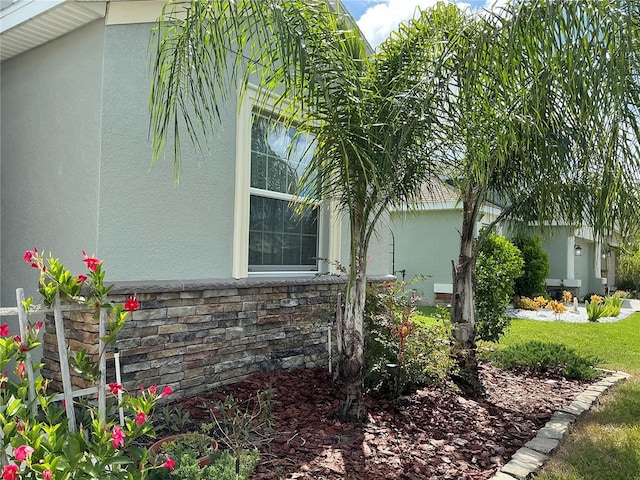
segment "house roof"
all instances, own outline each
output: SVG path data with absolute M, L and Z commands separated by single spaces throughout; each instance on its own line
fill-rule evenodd
M 105 16 L 107 1 L 103 0 L 96 1 L 82 0 L 14 0 L 2 2 L 0 13 L 0 61 L 6 60 L 23 52 L 53 40 Z
M 443 182 L 439 179 L 432 179 L 429 184 L 424 184 L 421 189 L 420 196 L 420 202 L 424 204 L 434 204 L 453 203 L 457 203 L 459 199 L 459 193 L 456 188 Z

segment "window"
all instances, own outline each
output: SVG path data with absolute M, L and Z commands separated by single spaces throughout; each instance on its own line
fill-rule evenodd
M 292 128 L 288 128 L 269 116 L 255 115 L 251 130 L 251 148 L 248 256 L 248 268 L 249 272 L 272 271 L 314 271 L 318 270 L 319 230 L 319 207 L 306 207 L 301 213 L 296 211 L 295 204 L 291 204 L 301 176 L 313 154 L 313 137 L 298 133 Z M 313 188 L 309 188 L 305 193 L 307 198 L 313 198 Z

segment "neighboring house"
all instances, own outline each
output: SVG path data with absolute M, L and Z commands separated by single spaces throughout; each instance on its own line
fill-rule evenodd
M 22 260 L 22 252 L 35 246 L 51 251 L 75 270 L 82 270 L 82 250 L 105 259 L 109 281 L 142 281 L 311 275 L 331 270 L 331 264 L 316 258 L 348 262 L 348 230 L 323 206 L 299 218 L 291 216 L 289 183 L 299 171 L 283 157 L 284 146 L 292 141 L 293 132 L 269 128 L 274 121 L 266 116 L 252 126 L 251 94 L 239 110 L 233 97 L 222 111 L 223 127 L 209 139 L 207 157 L 202 161 L 187 140 L 183 138 L 183 168 L 179 187 L 173 185 L 172 145 L 167 145 L 167 156 L 152 168 L 149 135 L 150 35 L 164 2 L 152 1 L 19 0 L 0 4 L 1 86 L 1 219 L 0 228 L 1 304 L 12 304 L 16 286 L 28 287 L 33 294 L 34 277 Z M 369 273 L 386 275 L 389 263 L 388 233 L 383 232 L 378 244 L 371 247 Z
M 592 293 L 601 294 L 608 294 L 616 290 L 616 278 L 619 247 L 622 240 L 615 235 L 604 240 L 598 241 L 590 228 L 569 226 L 558 223 L 553 225 L 551 233 L 541 237 L 543 241 L 543 247 L 548 253 L 551 270 L 550 277 L 547 281 L 548 291 L 553 295 L 565 289 L 571 291 L 582 299 L 587 295 Z
M 409 209 L 392 211 L 391 216 L 391 227 L 394 234 L 394 269 L 399 278 L 403 277 L 408 281 L 421 274 L 426 277 L 411 286 L 422 298 L 423 304 L 449 304 L 451 299 L 453 262 L 459 254 L 460 230 L 462 222 L 462 213 L 457 190 L 450 185 L 438 184 L 437 188 L 423 191 L 421 203 Z M 617 240 L 609 239 L 606 243 L 597 242 L 589 229 L 556 224 L 544 236 L 532 229 L 531 235 L 542 237 L 543 247 L 548 254 L 551 270 L 547 283 L 549 292 L 553 297 L 565 289 L 570 290 L 581 298 L 588 293 L 606 293 L 615 289 L 615 276 L 617 261 L 616 252 Z M 490 224 L 501 212 L 500 207 L 486 202 L 482 209 L 482 216 L 476 227 L 476 232 Z M 499 225 L 496 233 L 509 236 L 507 230 Z

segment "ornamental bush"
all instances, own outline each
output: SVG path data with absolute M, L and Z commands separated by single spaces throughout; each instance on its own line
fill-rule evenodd
M 481 340 L 492 341 L 496 342 L 510 323 L 510 319 L 504 315 L 514 293 L 514 280 L 522 274 L 523 260 L 519 250 L 504 237 L 491 232 L 485 240 L 479 252 L 476 267 L 476 318 L 477 338 Z
M 488 353 L 489 360 L 500 368 L 511 369 L 523 369 L 537 373 L 555 373 L 569 379 L 588 380 L 596 378 L 601 375 L 594 367 L 601 361 L 596 357 L 586 357 L 577 353 L 572 349 L 563 344 L 537 341 L 527 341 Z
M 386 283 L 379 289 L 368 288 L 365 316 L 365 389 L 385 393 L 400 394 L 412 389 L 429 384 L 437 384 L 443 381 L 450 373 L 454 365 L 450 355 L 450 326 L 447 318 L 435 324 L 428 324 L 417 321 L 415 304 L 418 299 L 409 287 L 415 280 L 410 282 Z
M 138 438 L 154 435 L 150 417 L 158 399 L 171 394 L 171 389 L 167 386 L 161 391 L 154 386 L 142 388 L 137 395 L 130 395 L 117 383 L 109 383 L 109 392 L 117 399 L 119 394 L 123 397 L 116 406 L 123 408 L 127 418 L 122 426 L 115 415 L 108 415 L 105 420 L 100 419 L 95 407 L 88 407 L 88 422 L 80 425 L 77 432 L 69 425 L 63 403 L 55 402 L 47 390 L 47 381 L 38 375 L 30 379 L 26 362 L 26 353 L 38 345 L 38 334 L 42 324 L 39 322 L 28 326 L 23 336 L 10 332 L 7 324 L 0 325 L 0 368 L 3 372 L 0 383 L 0 427 L 2 434 L 0 441 L 0 462 L 3 480 L 16 480 L 20 478 L 51 480 L 111 479 L 142 480 L 148 478 L 148 471 L 164 468 L 173 469 L 174 461 L 169 457 L 160 460 L 159 465 L 151 465 L 145 448 L 140 447 Z M 129 314 L 139 307 L 134 295 L 123 305 L 106 305 L 105 298 L 111 287 L 103 286 L 102 260 L 85 255 L 84 261 L 88 269 L 87 275 L 73 276 L 57 258 L 45 260 L 36 248 L 25 253 L 24 258 L 40 274 L 40 291 L 46 304 L 50 304 L 58 293 L 68 300 L 90 306 L 97 311 L 107 307 L 110 313 L 110 331 L 104 340 L 108 343 L 115 340 L 115 336 Z M 30 402 L 28 393 L 30 380 L 36 385 L 36 397 Z M 32 299 L 26 299 L 23 305 L 28 313 L 32 308 Z M 9 378 L 8 371 L 13 364 L 16 380 Z M 36 372 L 41 365 L 33 365 Z
M 550 273 L 550 266 L 547 253 L 542 247 L 541 239 L 536 237 L 518 236 L 513 241 L 514 245 L 521 251 L 524 262 L 522 273 L 519 277 L 515 279 L 515 294 L 518 296 L 524 296 L 532 298 L 546 295 L 546 280 Z

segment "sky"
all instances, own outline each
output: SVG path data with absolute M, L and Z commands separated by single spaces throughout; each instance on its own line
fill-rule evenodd
M 416 11 L 416 7 L 427 8 L 436 4 L 438 0 L 343 0 L 343 3 L 358 22 L 359 26 L 372 46 L 376 47 L 388 36 L 390 32 L 396 29 L 400 22 L 410 19 Z M 474 10 L 490 8 L 494 5 L 495 0 L 466 0 L 452 2 L 457 4 L 462 8 L 470 8 Z

